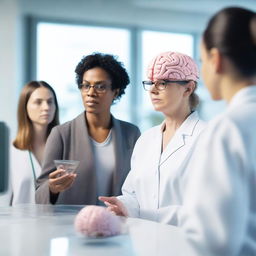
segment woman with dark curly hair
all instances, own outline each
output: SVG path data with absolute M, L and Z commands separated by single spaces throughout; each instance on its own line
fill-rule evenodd
M 56 204 L 99 204 L 97 197 L 103 194 L 112 195 L 116 195 L 120 194 L 122 185 L 130 169 L 130 160 L 134 145 L 137 139 L 141 135 L 139 129 L 132 124 L 115 119 L 111 114 L 110 109 L 114 101 L 123 95 L 126 87 L 129 83 L 129 78 L 127 73 L 121 62 L 117 61 L 114 56 L 106 54 L 97 53 L 83 57 L 75 69 L 76 75 L 76 81 L 81 94 L 85 110 L 84 112 L 74 119 L 53 129 L 47 141 L 43 166 L 41 175 L 38 179 L 36 195 L 36 202 L 43 204 L 51 203 Z M 60 167 L 56 168 L 53 161 L 57 159 L 70 160 L 78 160 L 80 163 L 76 173 L 68 173 Z

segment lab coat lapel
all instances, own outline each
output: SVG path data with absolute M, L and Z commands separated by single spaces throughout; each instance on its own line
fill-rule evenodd
M 119 185 L 120 184 L 121 184 L 122 177 L 121 177 L 123 173 L 122 172 L 122 166 L 124 166 L 124 155 L 126 151 L 128 146 L 126 145 L 124 140 L 123 139 L 121 132 L 120 122 L 118 122 L 112 115 L 112 120 L 113 126 L 112 131 L 114 147 L 116 158 L 116 166 L 115 170 L 113 174 L 112 186 L 112 190 L 110 193 L 110 194 L 117 195 L 121 192 L 118 191 L 120 190 Z
M 166 149 L 162 154 L 161 160 L 160 161 L 160 165 L 162 164 L 170 157 L 179 150 L 185 145 L 185 142 L 184 137 L 182 133 L 176 133 L 169 143 Z
M 152 160 L 153 160 L 151 164 L 155 163 L 153 164 L 157 165 L 155 167 L 157 170 L 159 165 L 160 165 L 162 150 L 162 139 L 163 137 L 162 128 L 164 124 L 163 122 L 160 126 L 159 124 L 159 130 L 157 132 L 156 136 L 154 138 L 155 142 L 154 144 L 155 146 L 153 150 Z
M 91 197 L 94 200 L 91 202 L 97 202 L 96 181 L 96 175 L 94 155 L 87 127 L 85 116 L 85 112 L 78 116 L 75 120 L 72 125 L 74 125 L 72 131 L 74 132 L 71 136 L 74 144 L 72 147 L 73 150 L 67 154 L 70 154 L 70 158 L 66 159 L 80 160 L 80 166 L 86 166 L 86 172 L 80 173 L 78 168 L 79 179 L 76 179 L 80 186 L 84 186 L 84 184 L 88 184 L 89 187 L 90 185 Z M 88 179 L 90 182 L 88 183 Z
M 197 112 L 196 111 L 192 113 L 191 113 L 187 118 L 177 130 L 174 136 L 171 140 L 167 146 L 167 147 L 163 153 L 161 158 L 160 165 L 164 163 L 167 159 L 181 150 L 186 144 L 187 139 L 192 136 L 193 136 L 193 132 L 197 123 L 198 123 L 199 119 Z
M 73 148 L 73 152 L 69 152 L 72 153 L 72 157 L 75 160 L 80 160 L 80 165 L 84 163 L 82 162 L 85 161 L 85 163 L 88 167 L 90 169 L 95 169 L 94 162 L 94 157 L 91 143 L 90 138 L 87 127 L 85 115 L 85 112 L 79 116 L 75 119 L 73 131 L 75 132 L 72 135 L 75 144 Z

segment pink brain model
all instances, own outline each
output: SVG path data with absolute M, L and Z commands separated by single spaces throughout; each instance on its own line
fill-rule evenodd
M 155 57 L 150 63 L 148 67 L 147 73 L 147 77 L 152 81 L 157 80 L 184 80 L 188 81 L 190 80 L 197 81 L 199 77 L 199 72 L 196 64 L 192 58 L 184 54 L 175 52 L 164 52 Z
M 120 218 L 109 211 L 104 207 L 91 205 L 83 208 L 77 215 L 74 223 L 76 231 L 83 234 L 84 235 L 90 237 L 106 237 L 120 234 L 121 232 L 121 228 L 122 224 Z

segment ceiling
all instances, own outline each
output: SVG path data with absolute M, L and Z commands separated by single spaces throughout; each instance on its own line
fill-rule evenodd
M 137 6 L 142 8 L 146 8 L 162 10 L 169 10 L 179 12 L 204 14 L 208 15 L 213 13 L 225 7 L 232 6 L 239 6 L 251 9 L 256 11 L 256 0 L 131 0 L 133 4 Z

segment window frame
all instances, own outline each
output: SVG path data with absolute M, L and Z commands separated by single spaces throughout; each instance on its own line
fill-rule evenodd
M 130 114 L 130 118 L 131 122 L 139 126 L 142 118 L 143 118 L 139 110 L 139 103 L 141 99 L 143 91 L 142 86 L 140 87 L 144 71 L 142 68 L 142 32 L 145 31 L 159 32 L 191 35 L 193 39 L 193 55 L 195 59 L 198 55 L 198 50 L 196 46 L 197 40 L 196 34 L 190 31 L 178 30 L 169 30 L 161 28 L 145 26 L 138 26 L 118 24 L 87 21 L 81 21 L 46 18 L 38 17 L 27 17 L 26 24 L 27 37 L 26 48 L 25 80 L 28 81 L 37 79 L 37 33 L 37 25 L 42 22 L 45 23 L 51 23 L 68 25 L 81 26 L 99 27 L 104 28 L 125 29 L 130 31 L 130 75 L 129 73 L 130 81 L 130 86 L 134 87 L 131 91 L 129 107 Z

